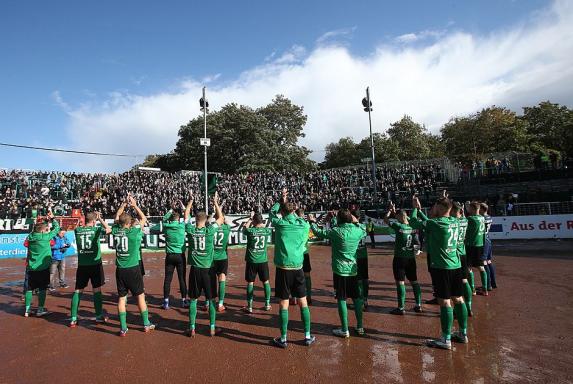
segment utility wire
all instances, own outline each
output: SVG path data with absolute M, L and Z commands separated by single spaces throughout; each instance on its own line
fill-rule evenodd
M 120 157 L 126 157 L 133 158 L 144 157 L 144 155 L 119 154 L 107 153 L 72 150 L 70 150 L 55 148 L 41 147 L 21 145 L 4 143 L 0 142 L 0 146 L 29 149 L 35 150 L 46 151 L 58 152 L 78 154 L 89 155 L 103 156 Z

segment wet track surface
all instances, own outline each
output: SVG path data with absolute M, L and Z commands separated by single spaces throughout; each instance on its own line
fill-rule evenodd
M 115 335 L 118 329 L 113 258 L 105 256 L 105 270 L 108 282 L 104 288 L 104 309 L 111 316 L 109 325 L 97 325 L 86 319 L 75 330 L 67 327 L 72 288 L 59 291 L 48 296 L 46 304 L 52 314 L 44 318 L 24 318 L 21 291 L 24 265 L 22 260 L 0 260 L 0 383 L 131 383 L 194 382 L 330 383 L 337 382 L 368 383 L 495 383 L 499 382 L 532 383 L 573 383 L 573 329 L 572 286 L 568 281 L 573 268 L 573 242 L 541 242 L 498 243 L 495 252 L 499 288 L 489 297 L 474 296 L 474 317 L 469 319 L 469 345 L 456 345 L 454 351 L 435 350 L 424 346 L 425 339 L 440 335 L 438 306 L 426 306 L 423 314 L 408 311 L 403 317 L 388 314 L 396 304 L 394 283 L 392 279 L 390 247 L 370 251 L 370 307 L 364 318 L 367 336 L 342 339 L 331 336 L 331 330 L 339 325 L 336 303 L 332 295 L 332 276 L 330 268 L 330 249 L 325 246 L 313 246 L 311 250 L 313 291 L 312 326 L 318 341 L 309 348 L 302 345 L 302 325 L 298 308 L 290 306 L 289 348 L 283 351 L 269 344 L 270 339 L 278 335 L 278 307 L 275 301 L 271 312 L 262 312 L 263 294 L 261 283 L 257 283 L 253 316 L 240 312 L 245 300 L 243 249 L 231 249 L 226 303 L 227 311 L 217 316 L 217 324 L 224 332 L 213 339 L 208 336 L 207 314 L 199 311 L 196 337 L 192 340 L 182 335 L 187 325 L 187 310 L 178 307 L 178 300 L 172 300 L 173 308 L 167 311 L 161 310 L 163 278 L 163 253 L 145 253 L 144 258 L 147 272 L 145 283 L 151 320 L 159 326 L 153 333 L 144 334 L 134 301 L 129 299 L 128 320 L 130 331 L 124 339 Z M 424 253 L 418 257 L 418 274 L 425 300 L 431 296 Z M 88 288 L 81 299 L 80 316 L 93 316 L 92 296 Z M 69 258 L 67 268 L 67 281 L 73 287 L 75 273 L 75 258 Z M 407 308 L 413 307 L 413 293 L 407 285 Z M 175 277 L 172 284 L 172 296 L 179 293 Z M 349 309 L 349 324 L 355 326 L 354 313 Z

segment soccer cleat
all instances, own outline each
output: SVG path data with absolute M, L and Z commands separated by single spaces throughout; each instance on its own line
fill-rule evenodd
M 192 338 L 194 338 L 196 334 L 195 329 L 188 329 L 186 332 L 186 336 Z
M 365 329 L 363 328 L 355 328 L 355 330 L 358 336 L 364 336 L 365 334 Z
M 405 315 L 405 310 L 402 308 L 394 308 L 390 313 L 390 314 L 395 315 Z
M 156 328 L 155 324 L 150 323 L 150 324 L 144 326 L 144 332 L 147 333 L 155 329 Z
M 78 324 L 78 321 L 76 320 L 71 320 L 69 326 L 71 328 L 76 328 Z
M 162 309 L 167 310 L 169 309 L 169 302 L 167 302 L 165 301 L 161 306 Z
M 223 304 L 219 304 L 217 307 L 217 312 L 222 313 L 220 312 L 225 312 L 226 308 Z
M 243 306 L 242 311 L 248 314 L 252 314 L 253 312 L 253 311 L 252 307 L 244 307 Z
M 24 317 L 29 317 L 30 316 L 30 312 L 29 311 L 25 311 L 24 313 Z
M 478 292 L 477 290 L 477 294 L 483 296 L 489 296 L 489 294 L 487 290 L 481 289 Z
M 36 315 L 38 317 L 42 317 L 51 313 L 52 312 L 50 312 L 44 308 L 42 308 L 37 310 Z
M 272 308 L 270 304 L 269 305 L 265 305 L 263 308 L 263 310 L 269 312 L 267 311 L 271 311 Z
M 63 284 L 62 285 L 61 283 L 60 288 L 65 289 L 69 288 L 69 285 L 65 283 Z
M 448 350 L 452 350 L 451 340 L 447 340 L 443 338 L 439 338 L 441 339 L 437 339 L 427 340 L 426 344 L 430 347 Z
M 433 298 L 429 300 L 425 300 L 427 301 L 424 303 L 432 305 L 437 305 L 438 303 L 438 301 L 436 297 Z
M 283 341 L 281 338 L 282 337 L 277 337 L 272 340 L 273 344 L 281 348 L 286 349 L 288 345 L 286 340 Z
M 96 316 L 95 321 L 96 323 L 101 324 L 108 323 L 109 319 L 107 316 L 103 316 L 103 315 L 101 316 Z
M 220 334 L 221 333 L 221 329 L 220 328 L 216 328 L 215 326 L 215 328 L 211 327 L 210 330 L 210 336 L 213 337 Z
M 316 341 L 316 337 L 314 336 L 310 336 L 309 338 L 305 338 L 304 340 L 304 344 L 307 346 L 309 346 L 315 342 Z
M 345 338 L 349 338 L 350 336 L 350 334 L 348 330 L 347 331 L 343 331 L 341 328 L 337 328 L 332 330 L 332 334 L 338 337 Z
M 472 291 L 472 295 L 475 296 L 476 296 L 477 293 L 475 289 Z
M 49 287 L 48 290 L 48 291 L 53 293 L 54 292 L 57 290 L 53 287 Z
M 414 312 L 418 313 L 422 313 L 423 311 L 422 307 L 421 305 L 417 305 L 413 308 Z
M 127 327 L 126 329 L 121 329 L 118 334 L 121 337 L 125 337 L 128 331 Z
M 469 341 L 467 334 L 464 334 L 459 331 L 458 332 L 454 332 L 451 337 L 453 341 L 458 343 L 467 344 Z

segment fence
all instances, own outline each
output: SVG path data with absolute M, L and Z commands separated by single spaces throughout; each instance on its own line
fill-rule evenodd
M 518 203 L 513 205 L 513 209 L 509 210 L 509 212 L 506 207 L 506 210 L 507 215 L 519 216 L 540 215 L 552 215 L 569 214 L 573 214 L 573 201 L 566 201 L 564 202 L 550 202 L 528 203 Z

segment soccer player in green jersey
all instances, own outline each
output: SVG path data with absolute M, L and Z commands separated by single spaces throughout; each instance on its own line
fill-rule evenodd
M 488 291 L 487 274 L 485 270 L 485 265 L 487 262 L 484 257 L 483 246 L 484 246 L 485 226 L 485 222 L 484 218 L 480 213 L 480 202 L 472 202 L 467 205 L 468 216 L 467 218 L 468 222 L 465 241 L 466 250 L 469 266 L 479 270 L 482 286 L 480 293 L 481 295 L 488 296 Z M 470 283 L 473 283 L 473 271 L 470 276 Z
M 363 299 L 359 293 L 357 275 L 357 266 L 356 253 L 361 240 L 367 235 L 366 230 L 364 225 L 359 224 L 358 218 L 352 215 L 348 209 L 340 209 L 337 214 L 337 227 L 327 230 L 320 229 L 317 225 L 313 216 L 309 216 L 313 233 L 320 239 L 329 239 L 331 244 L 332 252 L 332 263 L 333 281 L 336 292 L 339 316 L 341 321 L 341 328 L 336 328 L 331 332 L 336 336 L 346 338 L 350 336 L 348 325 L 347 304 L 346 302 L 347 298 L 352 298 L 354 302 L 354 306 L 357 323 L 356 332 L 359 335 L 365 335 L 363 324 Z
M 273 339 L 273 343 L 282 348 L 287 348 L 287 335 L 290 297 L 297 298 L 301 313 L 305 336 L 305 345 L 309 346 L 315 341 L 315 337 L 311 334 L 310 310 L 306 298 L 306 287 L 304 273 L 302 269 L 304 257 L 304 252 L 310 226 L 309 223 L 295 214 L 295 205 L 288 201 L 288 191 L 283 188 L 281 201 L 274 204 L 269 215 L 270 219 L 275 231 L 274 263 L 276 267 L 275 282 L 275 296 L 280 300 L 279 309 L 280 326 L 281 336 Z M 278 216 L 280 210 L 281 217 Z
M 416 250 L 413 245 L 413 240 L 414 230 L 409 224 L 408 216 L 404 210 L 396 211 L 394 204 L 390 201 L 390 208 L 384 218 L 385 223 L 394 230 L 395 236 L 393 265 L 393 273 L 396 284 L 398 303 L 398 307 L 392 310 L 390 314 L 399 315 L 405 315 L 406 290 L 405 285 L 405 277 L 409 280 L 414 292 L 415 302 L 414 311 L 419 313 L 422 312 L 421 294 L 421 288 L 417 281 Z M 390 222 L 391 215 L 395 217 L 396 221 Z
M 223 224 L 224 218 L 219 205 L 219 198 L 216 192 L 212 203 L 214 204 L 216 221 L 207 227 L 208 215 L 204 212 L 198 212 L 195 217 L 195 225 L 188 222 L 193 205 L 193 198 L 190 199 L 186 207 L 184 217 L 186 224 L 185 230 L 188 238 L 188 263 L 190 266 L 188 291 L 190 299 L 189 310 L 189 325 L 186 333 L 190 337 L 195 337 L 195 332 L 197 309 L 197 301 L 203 291 L 207 301 L 210 321 L 210 335 L 215 336 L 218 332 L 216 325 L 216 310 L 214 304 L 214 299 L 216 291 L 216 277 L 215 270 L 213 266 L 214 250 L 214 238 L 219 226 Z
M 308 241 L 308 235 L 305 245 L 303 264 L 303 271 L 305 276 L 306 288 L 307 301 L 308 305 L 312 305 L 312 285 L 311 274 L 312 268 L 310 260 Z M 304 209 L 300 208 L 296 210 L 297 216 L 304 219 L 305 214 Z
M 368 254 L 366 243 L 366 238 L 361 238 L 356 254 L 357 264 L 357 275 L 359 294 L 362 298 L 364 303 L 364 310 L 367 310 L 368 306 L 369 286 Z M 355 217 L 360 217 L 360 210 L 356 210 L 351 213 Z M 368 234 L 368 226 L 366 226 L 366 231 Z M 371 219 L 368 220 L 371 222 Z
M 78 267 L 76 271 L 76 280 L 75 289 L 71 303 L 71 316 L 70 327 L 76 327 L 78 320 L 78 311 L 79 305 L 83 291 L 90 281 L 92 286 L 94 306 L 96 314 L 95 320 L 99 323 L 105 323 L 108 319 L 102 314 L 103 302 L 101 288 L 105 283 L 105 279 L 101 256 L 100 243 L 102 232 L 108 235 L 112 231 L 108 224 L 103 220 L 98 212 L 88 212 L 85 217 L 85 225 L 76 227 L 74 231 L 77 247 Z M 96 221 L 100 222 L 101 226 L 96 226 Z
M 128 202 L 121 205 L 116 215 L 116 219 L 112 228 L 113 242 L 116 252 L 116 280 L 118 295 L 118 310 L 120 322 L 120 329 L 119 336 L 125 337 L 128 331 L 126 318 L 127 314 L 126 312 L 127 296 L 129 292 L 137 299 L 137 303 L 142 319 L 145 333 L 155 329 L 155 325 L 150 322 L 148 316 L 148 309 L 145 298 L 143 278 L 140 266 L 140 249 L 143 236 L 142 228 L 145 224 L 147 220 L 146 216 L 138 206 L 134 198 L 128 194 Z M 133 225 L 134 221 L 130 214 L 124 212 L 128 204 L 135 210 L 139 218 L 139 226 Z
M 458 227 L 457 252 L 460 258 L 462 270 L 462 279 L 464 290 L 464 300 L 469 317 L 473 316 L 472 307 L 472 299 L 473 294 L 472 289 L 468 281 L 468 275 L 469 271 L 465 246 L 465 240 L 468 222 L 464 214 L 463 205 L 457 202 L 453 202 L 451 213 L 451 216 L 458 220 Z
M 25 309 L 24 316 L 28 317 L 30 314 L 32 299 L 34 290 L 38 289 L 38 308 L 36 312 L 36 316 L 40 317 L 50 313 L 45 309 L 46 291 L 50 283 L 50 268 L 52 255 L 51 244 L 52 238 L 59 232 L 60 226 L 53 216 L 52 211 L 49 209 L 46 222 L 35 224 L 34 229 L 28 236 L 25 243 L 28 248 L 28 285 L 25 294 Z M 52 225 L 52 229 L 49 228 L 49 221 Z
M 245 255 L 246 266 L 245 269 L 245 279 L 247 283 L 247 306 L 242 310 L 250 314 L 253 312 L 252 306 L 254 294 L 254 284 L 257 274 L 264 287 L 265 302 L 264 311 L 270 311 L 271 288 L 269 278 L 269 274 L 267 250 L 268 242 L 272 234 L 272 229 L 265 227 L 263 216 L 259 213 L 252 212 L 251 216 L 244 226 L 243 233 L 247 238 L 247 247 Z
M 216 291 L 214 294 L 218 297 L 217 312 L 224 312 L 225 310 L 224 302 L 226 286 L 226 278 L 228 270 L 228 257 L 227 250 L 231 227 L 225 223 L 225 217 L 221 210 L 222 219 L 223 223 L 218 228 L 214 238 L 214 267 L 218 283 L 218 295 Z M 216 215 L 214 219 L 219 219 Z
M 164 233 L 166 245 L 165 271 L 164 276 L 163 294 L 164 300 L 162 306 L 163 309 L 169 309 L 169 300 L 171 284 L 174 272 L 176 269 L 178 278 L 181 297 L 181 306 L 185 308 L 187 304 L 186 299 L 187 295 L 186 274 L 185 245 L 186 240 L 185 223 L 180 221 L 180 212 L 176 210 L 176 204 L 163 216 L 162 225 L 162 232 Z M 181 202 L 178 204 L 182 206 Z
M 413 201 L 414 210 L 410 221 L 412 228 L 425 227 L 427 239 L 427 249 L 430 256 L 431 270 L 438 300 L 440 307 L 440 318 L 442 334 L 441 338 L 427 341 L 428 346 L 451 350 L 451 340 L 462 343 L 468 343 L 467 330 L 467 309 L 464 303 L 461 263 L 457 250 L 457 243 L 459 227 L 457 219 L 450 217 L 452 203 L 446 196 L 437 200 L 433 207 L 429 219 L 420 211 L 421 219 L 418 219 L 418 211 L 422 209 L 418 198 L 414 196 Z M 453 314 L 455 310 L 460 329 L 452 334 Z

